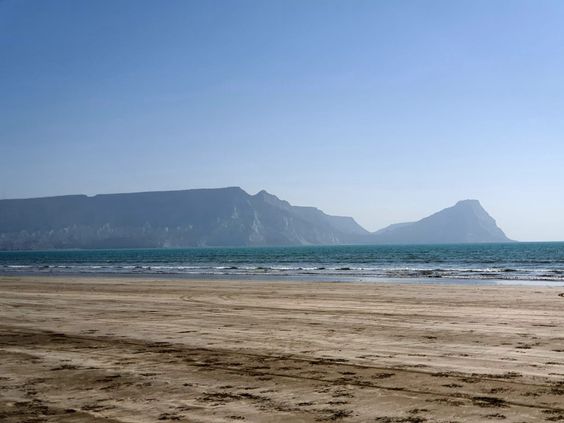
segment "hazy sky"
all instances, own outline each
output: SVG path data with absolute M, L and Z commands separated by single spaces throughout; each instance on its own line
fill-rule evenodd
M 331 214 L 351 215 L 371 231 L 398 221 L 415 220 L 464 198 L 478 198 L 510 237 L 521 240 L 564 240 L 564 1 L 471 0 L 419 1 L 292 0 L 114 1 L 0 0 L 0 198 L 214 187 L 238 185 L 253 194 L 263 188 L 295 204 L 316 206 Z

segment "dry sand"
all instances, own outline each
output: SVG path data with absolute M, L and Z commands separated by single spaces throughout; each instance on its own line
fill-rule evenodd
M 0 422 L 146 422 L 169 421 L 192 422 L 304 422 L 327 421 L 360 422 L 519 422 L 564 421 L 564 305 L 563 288 L 500 287 L 490 286 L 265 282 L 33 277 L 0 277 Z

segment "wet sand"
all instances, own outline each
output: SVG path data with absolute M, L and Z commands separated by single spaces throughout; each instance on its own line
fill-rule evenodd
M 564 288 L 539 287 L 271 282 L 170 280 L 124 278 L 0 277 L 0 422 L 147 422 L 168 421 L 191 422 L 309 422 L 326 421 L 394 423 L 449 422 L 521 422 L 564 421 L 564 296 Z

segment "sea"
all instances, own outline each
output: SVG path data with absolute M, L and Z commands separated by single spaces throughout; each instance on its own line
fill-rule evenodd
M 0 252 L 0 274 L 101 275 L 155 275 L 177 277 L 252 279 L 379 282 L 384 281 L 411 281 L 445 283 L 497 283 L 555 285 L 564 285 L 564 242 L 524 243 L 490 244 L 362 246 L 317 246 L 222 248 L 142 249 L 32 251 L 18 251 Z

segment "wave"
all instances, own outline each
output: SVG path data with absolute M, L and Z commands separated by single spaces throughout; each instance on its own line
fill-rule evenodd
M 519 267 L 466 267 L 462 266 L 440 267 L 382 266 L 344 265 L 339 264 L 323 265 L 299 265 L 259 264 L 236 265 L 215 264 L 197 265 L 150 263 L 125 264 L 105 263 L 88 264 L 78 263 L 67 263 L 63 264 L 31 264 L 19 265 L 11 264 L 0 266 L 0 272 L 11 274 L 15 273 L 84 274 L 160 274 L 202 276 L 212 276 L 216 275 L 229 276 L 303 276 L 331 277 L 363 280 L 378 279 L 422 279 L 501 280 L 564 281 L 564 269 Z

